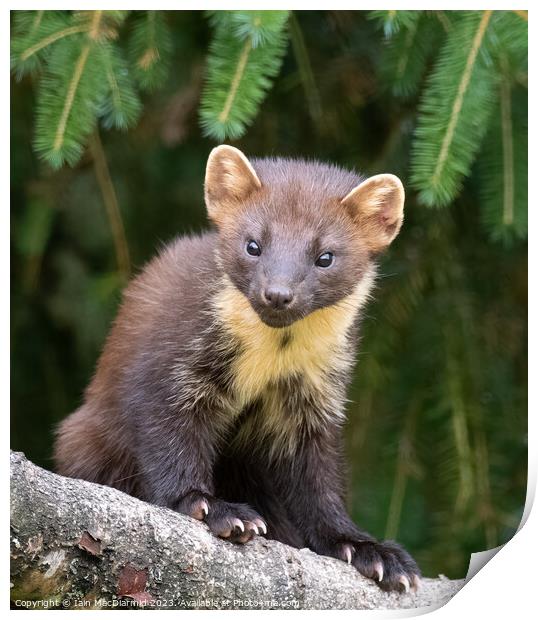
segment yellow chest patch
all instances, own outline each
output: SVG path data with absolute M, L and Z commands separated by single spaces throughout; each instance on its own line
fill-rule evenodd
M 241 343 L 242 352 L 235 360 L 230 372 L 239 405 L 247 404 L 261 395 L 278 380 L 291 375 L 301 375 L 315 388 L 322 389 L 328 367 L 342 369 L 351 363 L 345 351 L 347 333 L 359 311 L 366 301 L 374 279 L 373 268 L 362 279 L 352 294 L 332 306 L 317 310 L 286 328 L 272 328 L 262 322 L 244 295 L 227 279 L 215 301 L 217 312 L 230 335 Z

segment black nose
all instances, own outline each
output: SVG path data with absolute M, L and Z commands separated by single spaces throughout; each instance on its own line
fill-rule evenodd
M 270 285 L 263 291 L 263 299 L 266 304 L 274 309 L 279 310 L 285 309 L 293 300 L 293 292 L 287 287 L 279 285 Z

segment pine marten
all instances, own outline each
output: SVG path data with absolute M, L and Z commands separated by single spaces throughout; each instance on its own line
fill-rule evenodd
M 367 178 L 328 164 L 279 158 L 249 160 L 237 149 L 223 144 L 211 151 L 206 167 L 205 196 L 208 213 L 217 231 L 173 240 L 129 285 L 82 405 L 59 426 L 54 452 L 58 473 L 111 486 L 157 505 L 165 506 L 205 522 L 215 535 L 243 544 L 257 534 L 349 562 L 385 589 L 404 590 L 418 586 L 420 571 L 411 556 L 394 541 L 379 542 L 356 526 L 345 511 L 342 436 L 347 387 L 354 362 L 359 320 L 375 279 L 377 257 L 398 234 L 403 218 L 404 189 L 398 178 L 387 173 Z

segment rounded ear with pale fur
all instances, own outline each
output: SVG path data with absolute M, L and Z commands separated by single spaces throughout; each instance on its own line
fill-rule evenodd
M 369 250 L 374 253 L 384 251 L 397 235 L 403 222 L 403 210 L 405 195 L 403 186 L 399 178 L 391 174 L 380 174 L 372 177 L 363 182 L 356 187 L 342 200 L 342 204 L 346 207 L 359 227 Z
M 237 148 L 226 145 L 220 145 L 212 150 L 209 156 L 206 168 L 205 183 L 205 198 L 208 215 L 215 223 L 220 224 L 235 211 L 238 205 L 250 197 L 252 193 L 261 188 L 261 183 L 251 164 L 243 153 Z

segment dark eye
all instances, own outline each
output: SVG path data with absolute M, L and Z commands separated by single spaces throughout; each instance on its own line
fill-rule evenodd
M 315 262 L 316 266 L 326 268 L 330 266 L 333 262 L 334 258 L 334 256 L 332 252 L 326 252 L 322 254 L 321 254 Z
M 249 255 L 254 256 L 260 256 L 261 252 L 261 249 L 257 242 L 253 241 L 255 240 L 249 240 L 246 246 L 246 250 Z

